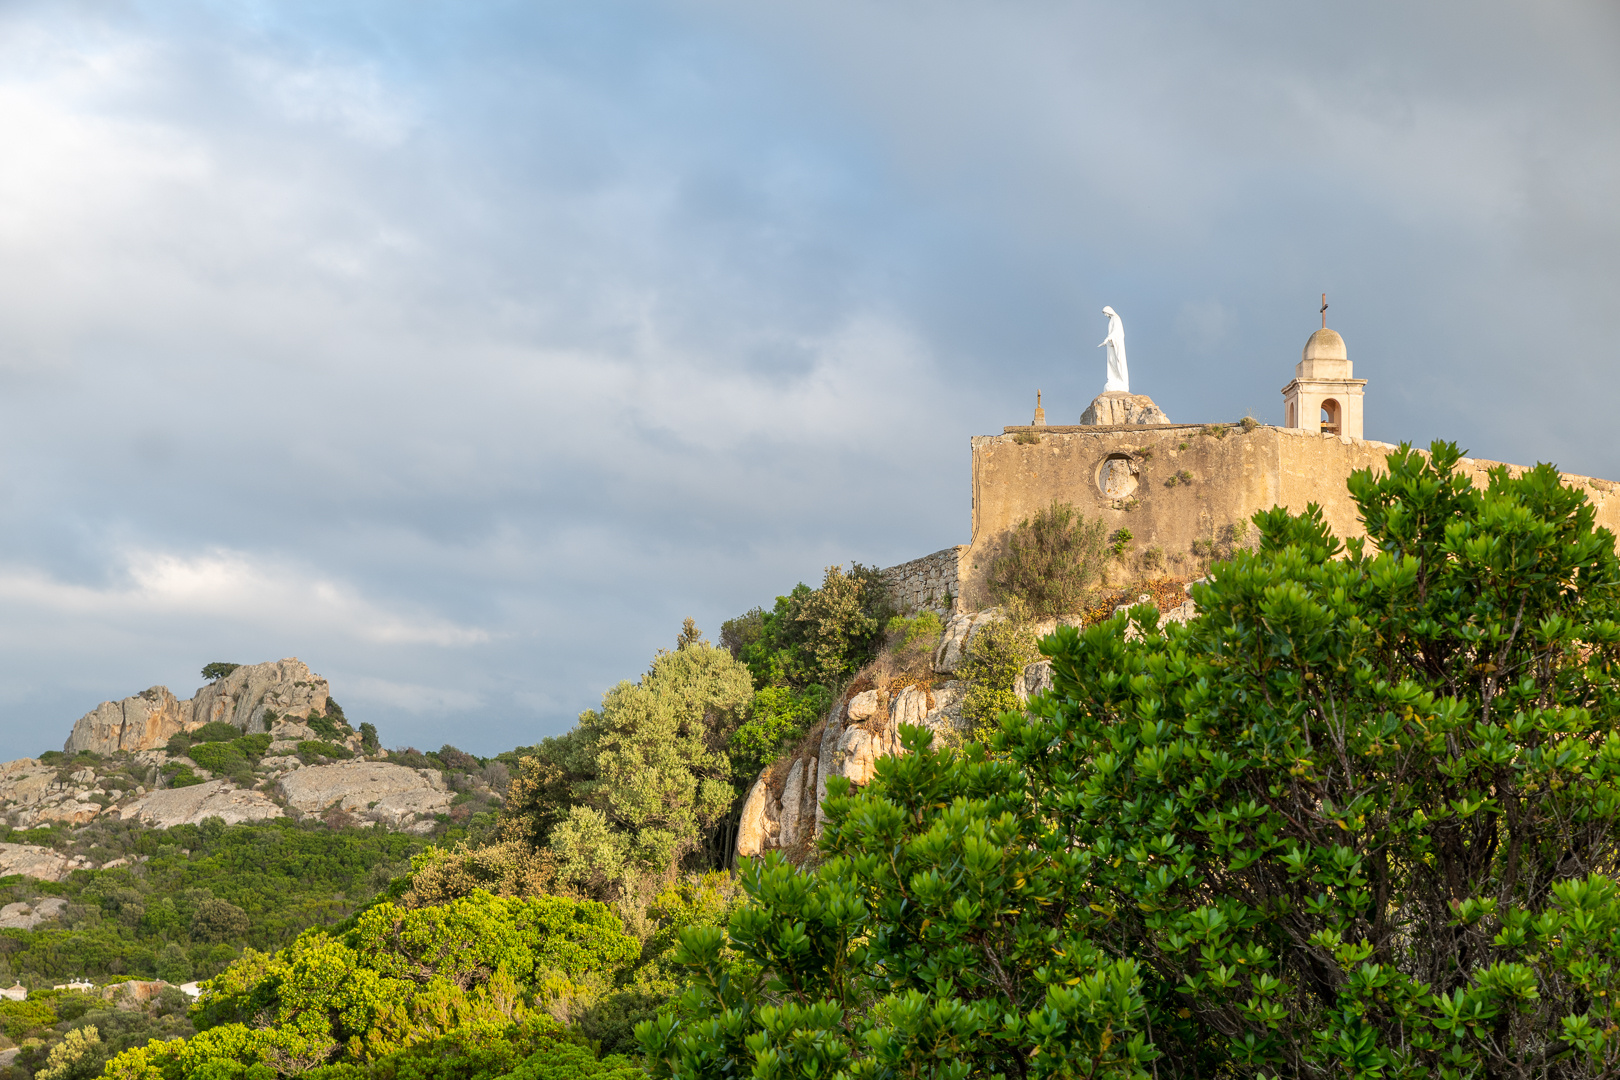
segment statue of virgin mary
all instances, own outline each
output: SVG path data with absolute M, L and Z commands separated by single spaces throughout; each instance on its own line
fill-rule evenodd
M 1109 318 L 1108 332 L 1104 342 L 1100 343 L 1098 347 L 1107 347 L 1107 380 L 1104 389 L 1105 393 L 1114 391 L 1129 392 L 1129 381 L 1122 323 L 1118 314 L 1109 306 L 1105 306 L 1102 310 Z

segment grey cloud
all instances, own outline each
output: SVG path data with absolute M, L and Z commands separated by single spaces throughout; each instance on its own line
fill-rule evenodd
M 1620 476 L 1603 430 L 1607 299 L 1617 286 L 1615 19 L 1602 7 L 1319 10 L 1078 5 L 612 5 L 471 5 L 407 14 L 391 5 L 282 5 L 251 16 L 215 9 L 21 5 L 0 14 L 0 733 L 0 756 L 38 752 L 95 702 L 162 681 L 185 694 L 204 661 L 300 655 L 391 742 L 492 751 L 558 731 L 695 616 L 705 629 L 848 558 L 886 564 L 968 540 L 966 437 L 1026 418 L 1041 387 L 1052 419 L 1074 419 L 1100 385 L 1101 304 L 1125 314 L 1134 376 L 1177 419 L 1271 415 L 1324 288 L 1369 389 L 1369 434 L 1384 438 L 1454 437 L 1481 453 Z

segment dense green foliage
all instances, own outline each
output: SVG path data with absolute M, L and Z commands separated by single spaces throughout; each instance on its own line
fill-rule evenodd
M 273 955 L 250 952 L 214 981 L 194 1015 L 198 1035 L 128 1050 L 108 1063 L 107 1076 L 149 1080 L 307 1073 L 314 1070 L 336 1077 L 567 1075 L 565 1064 L 585 1075 L 627 1075 L 626 1060 L 599 1062 L 593 1049 L 565 1037 L 556 1020 L 532 1008 L 536 1001 L 565 1012 L 574 1000 L 593 993 L 641 953 L 616 916 L 601 904 L 552 897 L 498 898 L 480 891 L 443 905 L 408 910 L 385 902 L 367 910 L 341 935 L 313 929 Z
M 886 588 L 877 569 L 853 563 L 849 573 L 836 566 L 828 568 L 818 590 L 801 583 L 785 596 L 778 596 L 771 612 L 756 608 L 722 625 L 721 644 L 748 666 L 756 690 L 745 720 L 732 735 L 729 746 L 739 789 L 744 791 L 755 776 L 826 713 L 839 689 L 879 653 L 891 613 Z
M 622 682 L 604 695 L 602 709 L 583 712 L 575 730 L 525 751 L 509 787 L 503 821 L 506 836 L 553 854 L 558 882 L 585 894 L 612 899 L 629 891 L 649 896 L 694 856 L 712 866 L 716 860 L 714 830 L 728 815 L 736 796 L 726 744 L 744 715 L 753 693 L 748 671 L 725 650 L 701 642 L 659 655 L 639 682 Z
M 786 686 L 797 691 L 811 685 L 837 687 L 876 654 L 889 613 L 886 591 L 878 570 L 855 563 L 848 573 L 836 566 L 827 568 L 821 587 L 813 590 L 801 583 L 787 596 L 778 596 L 770 613 L 757 608 L 724 624 L 720 641 L 748 666 L 757 687 Z
M 1086 521 L 1072 505 L 1054 501 L 1050 507 L 1021 522 L 1010 531 L 1005 547 L 992 562 L 986 579 L 998 603 L 1016 598 L 1024 603 L 1032 617 L 1043 618 L 1082 611 L 1083 601 L 1102 564 L 1106 548 L 1105 527 L 1101 519 Z
M 201 671 L 201 676 L 211 682 L 217 681 L 229 675 L 241 666 L 237 663 L 227 662 L 212 662 L 205 665 Z
M 966 685 L 962 708 L 963 717 L 971 726 L 974 738 L 984 740 L 993 732 L 997 718 L 1003 713 L 1018 709 L 1020 702 L 1016 687 L 1023 676 L 1025 666 L 1038 657 L 1035 635 L 1020 600 L 1012 597 L 1004 606 L 1005 617 L 983 625 L 972 636 L 964 658 L 955 673 Z
M 1158 633 L 1151 608 L 1130 613 L 1145 633 L 1127 641 L 1124 617 L 1046 638 L 1057 689 L 1002 717 L 989 760 L 976 745 L 961 757 L 929 748 L 924 731 L 903 731 L 910 755 L 879 760 L 875 782 L 858 795 L 830 783 L 820 867 L 801 872 L 771 857 L 744 870 L 753 903 L 732 916 L 728 930 L 689 930 L 679 957 L 693 977 L 677 1011 L 638 1030 L 659 1075 L 1042 1076 L 1547 1077 L 1612 1075 L 1620 1065 L 1620 893 L 1612 877 L 1620 851 L 1620 751 L 1615 680 L 1620 653 L 1620 574 L 1611 533 L 1593 527 L 1591 506 L 1546 466 L 1515 478 L 1499 469 L 1484 492 L 1453 472 L 1457 449 L 1437 443 L 1428 461 L 1402 447 L 1383 478 L 1358 472 L 1350 484 L 1370 535 L 1344 549 L 1312 512 L 1259 514 L 1260 550 L 1238 553 L 1195 593 L 1203 615 Z M 755 979 L 734 978 L 721 950 L 728 945 L 760 966 Z
M 100 1074 L 108 1058 L 126 1050 L 144 1045 L 151 1040 L 190 1036 L 195 1030 L 186 1015 L 187 998 L 176 988 L 168 988 L 141 1007 L 117 1006 L 100 996 L 70 991 L 43 990 L 23 1002 L 0 1001 L 0 1021 L 8 1038 L 21 1043 L 19 1052 L 9 1068 L 0 1068 L 0 1077 L 36 1076 L 49 1080 L 85 1080 Z
M 793 742 L 825 714 L 834 697 L 824 686 L 813 684 L 796 692 L 788 686 L 766 686 L 753 694 L 749 716 L 729 738 L 728 748 L 739 785 L 745 784 L 763 768 L 776 759 L 785 746 Z
M 70 902 L 62 917 L 28 929 L 0 929 L 0 982 L 18 978 L 37 986 L 75 976 L 127 975 L 181 982 L 218 973 L 246 947 L 276 948 L 311 926 L 337 924 L 406 869 L 410 858 L 430 842 L 425 838 L 373 829 L 336 831 L 284 821 L 225 826 L 216 819 L 201 826 L 182 825 L 166 830 L 151 830 L 130 822 L 96 822 L 75 832 L 66 826 L 0 834 L 0 838 L 85 852 L 101 862 L 130 857 L 132 865 L 99 871 L 76 871 L 60 884 L 15 877 L 0 879 L 0 903 L 57 895 Z

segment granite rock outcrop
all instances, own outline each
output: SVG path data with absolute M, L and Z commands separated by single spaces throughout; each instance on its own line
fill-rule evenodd
M 240 666 L 226 676 L 199 689 L 191 699 L 180 700 L 167 688 L 159 685 L 119 701 L 103 702 L 76 722 L 63 748 L 68 755 L 87 750 L 98 754 L 131 753 L 163 746 L 173 734 L 196 729 L 211 721 L 227 722 L 249 734 L 271 730 L 275 720 L 295 721 L 326 714 L 329 698 L 328 682 L 294 657 L 277 661 Z
M 1168 424 L 1172 422 L 1148 395 L 1133 394 L 1123 391 L 1107 391 L 1095 398 L 1081 416 L 1080 425 L 1110 426 Z
M 48 848 L 25 844 L 0 843 L 0 876 L 20 875 L 46 881 L 60 881 L 75 869 L 90 868 L 94 865 L 87 860 L 68 856 Z
M 830 777 L 842 775 L 858 786 L 871 782 L 877 758 L 904 752 L 898 737 L 899 724 L 921 725 L 948 740 L 961 737 L 961 684 L 949 682 L 930 688 L 913 685 L 893 691 L 865 690 L 834 706 L 817 739 L 813 739 L 787 762 L 779 762 L 761 773 L 745 801 L 738 829 L 736 851 L 739 856 L 756 856 L 769 849 L 792 849 L 816 838 L 825 819 L 821 809 Z
M 101 754 L 136 751 L 164 745 L 169 738 L 190 726 L 191 702 L 180 702 L 167 687 L 154 686 L 136 695 L 117 701 L 103 702 L 76 722 L 64 747 L 66 754 L 86 750 Z
M 21 901 L 7 904 L 0 908 L 0 929 L 33 929 L 43 922 L 59 918 L 67 906 L 67 900 L 60 897 L 46 897 L 28 901 Z
M 197 784 L 147 793 L 120 807 L 116 812 L 121 820 L 138 819 L 153 827 L 166 828 L 181 824 L 199 824 L 211 817 L 219 817 L 227 824 L 261 821 L 284 816 L 283 809 L 263 793 L 239 788 L 227 781 L 216 779 Z
M 391 827 L 407 829 L 424 824 L 431 829 L 435 815 L 448 811 L 454 796 L 438 772 L 428 769 L 413 769 L 384 761 L 351 761 L 296 769 L 277 780 L 277 790 L 290 809 L 301 815 L 317 815 L 336 808 L 364 821 L 381 822 Z

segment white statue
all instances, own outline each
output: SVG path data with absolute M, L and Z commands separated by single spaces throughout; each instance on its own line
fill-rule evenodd
M 1104 389 L 1104 393 L 1114 391 L 1129 392 L 1129 385 L 1126 355 L 1124 344 L 1122 323 L 1118 314 L 1108 305 L 1101 310 L 1109 317 L 1109 325 L 1107 337 L 1098 347 L 1107 346 L 1107 380 Z

